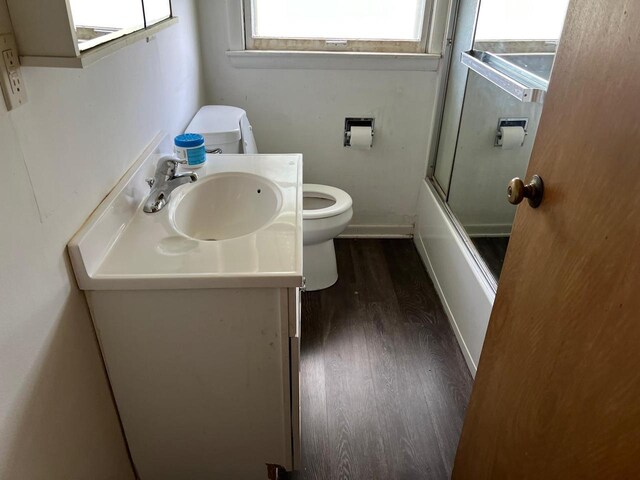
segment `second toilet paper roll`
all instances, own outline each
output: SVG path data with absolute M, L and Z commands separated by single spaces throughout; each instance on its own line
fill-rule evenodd
M 372 127 L 352 126 L 350 132 L 351 130 L 350 143 L 351 147 L 362 149 L 370 149 L 372 144 Z
M 506 150 L 518 148 L 522 146 L 525 138 L 525 131 L 522 127 L 516 126 L 508 126 L 500 128 L 501 136 L 501 147 Z

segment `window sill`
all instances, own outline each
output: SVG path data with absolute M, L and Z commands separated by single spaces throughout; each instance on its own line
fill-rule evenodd
M 160 31 L 172 25 L 178 23 L 178 17 L 171 17 L 145 29 L 138 30 L 87 50 L 81 53 L 77 57 L 67 56 L 33 56 L 29 55 L 20 57 L 20 62 L 22 66 L 54 67 L 69 68 L 84 68 L 109 55 L 127 46 L 146 38 L 147 39 L 153 36 Z
M 243 50 L 225 52 L 234 68 L 269 69 L 303 69 L 368 70 L 419 71 L 438 71 L 441 56 L 436 54 L 394 53 L 307 51 L 244 50 Z

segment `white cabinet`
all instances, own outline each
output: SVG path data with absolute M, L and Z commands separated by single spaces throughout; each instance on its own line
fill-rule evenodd
M 177 22 L 177 18 L 172 16 L 170 0 L 28 0 L 7 0 L 22 65 L 30 66 L 83 67 L 110 53 L 131 43 L 154 34 L 159 30 Z
M 298 288 L 243 288 L 228 289 L 93 291 L 86 292 L 117 405 L 136 469 L 142 480 L 205 478 L 253 479 L 266 477 L 265 463 L 276 463 L 292 469 L 299 454 L 299 327 Z
M 278 198 L 276 213 L 268 223 L 247 234 L 221 240 L 198 240 L 181 233 L 177 226 L 174 203 L 151 215 L 142 210 L 150 189 L 144 179 L 153 175 L 164 154 L 168 139 L 161 134 L 134 164 L 69 243 L 69 252 L 79 287 L 85 291 L 123 427 L 136 469 L 142 480 L 225 479 L 266 478 L 266 463 L 279 464 L 290 470 L 299 464 L 299 349 L 303 238 L 302 199 L 302 155 L 242 155 L 215 155 L 199 170 L 197 183 L 178 187 L 169 202 L 179 202 L 180 195 L 220 185 L 219 181 L 247 174 L 261 178 Z M 225 206 L 238 218 L 246 218 L 264 197 L 262 189 L 251 190 L 252 203 L 231 202 Z M 205 215 L 203 223 L 219 217 Z

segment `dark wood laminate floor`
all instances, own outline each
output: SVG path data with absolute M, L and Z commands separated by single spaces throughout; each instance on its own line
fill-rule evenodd
M 471 388 L 472 380 L 438 297 L 411 240 L 339 240 L 335 243 L 340 278 L 338 283 L 327 290 L 303 293 L 301 352 L 302 470 L 297 476 L 302 479 L 397 480 L 449 478 Z
M 503 265 L 509 240 L 509 237 L 472 237 L 471 240 L 496 279 L 499 279 Z

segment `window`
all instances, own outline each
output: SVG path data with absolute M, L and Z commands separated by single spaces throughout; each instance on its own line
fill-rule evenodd
M 147 28 L 171 16 L 171 7 L 170 0 L 69 0 L 79 50 L 83 51 L 106 42 L 141 29 Z
M 512 0 L 485 0 L 480 4 L 475 41 L 508 40 L 516 41 L 556 40 L 560 38 L 568 5 L 568 0 L 520 0 L 516 2 Z
M 261 50 L 317 50 L 379 52 L 401 52 L 424 53 L 426 49 L 427 30 L 429 26 L 428 15 L 431 9 L 431 0 L 245 0 L 246 45 L 248 49 Z

